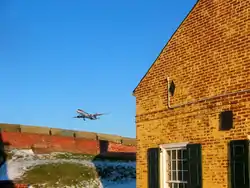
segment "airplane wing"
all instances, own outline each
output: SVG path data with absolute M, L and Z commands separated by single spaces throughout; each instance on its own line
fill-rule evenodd
M 82 114 L 87 115 L 88 115 L 88 113 L 80 109 L 76 109 L 78 110 L 76 112 L 82 115 Z
M 107 115 L 109 113 L 95 113 L 97 114 L 93 114 L 96 116 Z

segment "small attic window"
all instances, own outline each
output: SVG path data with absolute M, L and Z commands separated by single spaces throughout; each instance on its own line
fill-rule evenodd
M 173 96 L 175 91 L 175 84 L 173 80 L 172 80 L 169 87 L 169 91 L 171 95 L 172 96 Z

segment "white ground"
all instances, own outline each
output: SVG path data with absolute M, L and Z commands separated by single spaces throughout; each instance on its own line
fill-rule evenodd
M 12 150 L 13 156 L 11 160 L 7 161 L 7 163 L 3 164 L 0 169 L 0 180 L 14 180 L 22 177 L 23 174 L 31 167 L 42 164 L 54 163 L 58 163 L 69 162 L 76 163 L 93 167 L 97 164 L 100 166 L 112 165 L 114 166 L 118 165 L 135 167 L 135 163 L 133 162 L 99 162 L 94 164 L 90 161 L 79 159 L 56 159 L 51 155 L 38 155 L 34 154 L 32 150 Z M 101 183 L 99 179 L 98 179 L 94 182 L 88 183 L 88 185 L 81 186 L 79 187 L 92 188 L 95 184 L 100 184 L 99 188 L 135 188 L 136 186 L 136 181 L 133 179 L 129 180 L 125 180 L 122 182 L 111 183 L 102 181 Z

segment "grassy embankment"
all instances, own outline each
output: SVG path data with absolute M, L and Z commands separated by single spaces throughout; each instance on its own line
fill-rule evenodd
M 92 184 L 92 187 L 99 187 L 98 183 L 105 179 L 106 180 L 115 182 L 129 178 L 135 179 L 135 168 L 130 166 L 124 166 L 115 163 L 120 162 L 128 162 L 128 160 L 118 158 L 114 157 L 98 157 L 91 155 L 76 154 L 66 153 L 59 153 L 55 155 L 54 154 L 53 159 L 63 159 L 65 162 L 59 163 L 50 163 L 39 165 L 34 166 L 27 170 L 22 177 L 18 182 L 31 184 L 35 187 L 59 187 L 72 186 L 79 185 L 79 187 L 83 186 L 84 182 Z M 71 160 L 91 161 L 95 165 L 89 166 L 70 161 Z M 12 158 L 8 155 L 8 159 Z M 65 160 L 70 160 L 66 163 Z

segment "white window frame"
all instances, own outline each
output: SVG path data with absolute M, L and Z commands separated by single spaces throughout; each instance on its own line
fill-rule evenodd
M 182 143 L 178 143 L 162 144 L 160 146 L 160 151 L 161 149 L 160 156 L 160 183 L 161 188 L 169 188 L 167 178 L 167 165 L 166 161 L 167 154 L 167 150 L 172 149 L 186 149 L 188 143 L 190 142 L 180 142 Z

